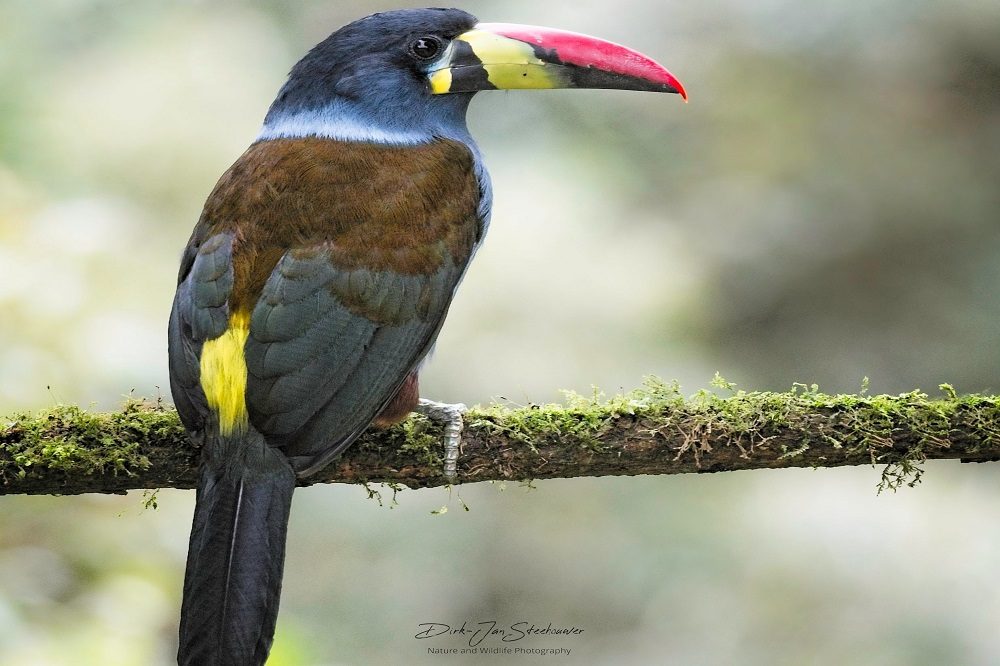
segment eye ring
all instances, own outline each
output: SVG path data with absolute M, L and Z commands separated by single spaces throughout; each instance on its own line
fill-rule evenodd
M 430 60 L 437 56 L 443 49 L 442 41 L 437 37 L 428 35 L 416 39 L 409 45 L 409 51 L 411 55 L 420 60 Z

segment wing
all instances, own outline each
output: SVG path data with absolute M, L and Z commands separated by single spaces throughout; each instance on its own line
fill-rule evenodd
M 323 465 L 349 445 L 393 397 L 404 379 L 427 353 L 439 330 L 464 266 L 447 260 L 431 274 L 403 275 L 394 272 L 339 268 L 327 251 L 310 249 L 290 251 L 279 261 L 253 311 L 245 352 L 248 374 L 246 402 L 252 424 L 274 445 L 280 446 L 304 474 Z
M 202 246 L 197 229 L 184 253 L 168 327 L 168 348 L 171 391 L 181 419 L 188 431 L 196 435 L 203 431 L 210 411 L 200 384 L 200 359 L 203 343 L 224 333 L 228 325 L 228 299 L 233 285 L 232 234 L 219 234 Z
M 222 403 L 236 395 L 240 416 L 290 457 L 300 475 L 319 468 L 355 440 L 389 401 L 434 343 L 457 285 L 484 231 L 483 187 L 469 149 L 450 140 L 414 147 L 358 145 L 319 139 L 291 139 L 257 143 L 225 174 L 208 201 L 185 255 L 170 324 L 171 385 L 177 407 L 188 430 L 200 431 L 212 415 L 225 421 Z M 229 339 L 239 340 L 239 371 L 218 370 L 213 381 L 244 382 L 236 387 L 209 385 L 201 374 L 208 349 L 226 363 L 235 363 L 219 351 Z

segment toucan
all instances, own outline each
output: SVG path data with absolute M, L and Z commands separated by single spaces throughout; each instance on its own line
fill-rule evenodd
M 184 584 L 179 635 L 179 665 L 248 666 L 266 662 L 278 612 L 288 518 L 295 484 L 330 463 L 367 429 L 398 423 L 419 406 L 418 370 L 436 340 L 457 287 L 486 232 L 491 213 L 491 184 L 479 150 L 466 126 L 466 110 L 476 92 L 499 89 L 606 88 L 686 94 L 676 78 L 653 60 L 627 47 L 575 33 L 525 25 L 486 23 L 459 9 L 407 9 L 370 15 L 336 30 L 296 63 L 267 113 L 258 137 L 217 182 L 184 250 L 168 327 L 170 387 L 182 423 L 202 454 Z M 447 459 L 454 461 L 460 417 L 459 409 L 428 403 L 428 409 L 450 424 Z

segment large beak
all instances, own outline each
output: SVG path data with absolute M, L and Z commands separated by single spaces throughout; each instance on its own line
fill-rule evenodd
M 681 83 L 666 69 L 645 55 L 623 46 L 577 33 L 527 25 L 483 23 L 453 39 L 445 53 L 427 72 L 432 94 L 501 89 L 597 88 L 677 93 L 686 101 L 688 97 Z

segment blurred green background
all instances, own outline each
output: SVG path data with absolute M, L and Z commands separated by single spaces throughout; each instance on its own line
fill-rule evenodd
M 598 90 L 480 94 L 469 116 L 494 178 L 496 202 L 491 234 L 464 282 L 421 385 L 428 397 L 473 403 L 501 396 L 518 403 L 557 400 L 557 389 L 632 388 L 646 372 L 680 380 L 687 393 L 705 386 L 716 370 L 746 389 L 786 389 L 795 381 L 853 393 L 868 375 L 872 392 L 898 392 L 951 382 L 962 392 L 1000 391 L 1000 4 L 984 0 L 609 2 L 545 3 L 511 0 L 465 4 L 483 20 L 537 23 L 600 35 L 652 54 L 682 79 L 692 99 Z M 529 621 L 583 627 L 581 637 L 533 640 L 533 647 L 571 647 L 570 664 L 1000 664 L 1000 530 L 996 466 L 932 464 L 921 487 L 876 497 L 877 471 L 869 468 L 736 473 L 697 477 L 584 479 L 401 492 L 396 506 L 379 506 L 359 487 L 317 487 L 297 492 L 273 665 L 463 662 L 461 657 L 430 657 L 414 635 L 420 622 Z M 341 24 L 384 7 L 360 2 L 124 2 L 3 0 L 0 9 L 0 414 L 65 402 L 111 409 L 130 391 L 150 397 L 167 388 L 165 326 L 180 251 L 215 180 L 252 139 L 285 73 L 302 53 Z M 126 666 L 171 663 L 193 492 L 162 491 L 157 511 L 142 510 L 142 496 L 8 497 L 0 499 L 0 664 Z

